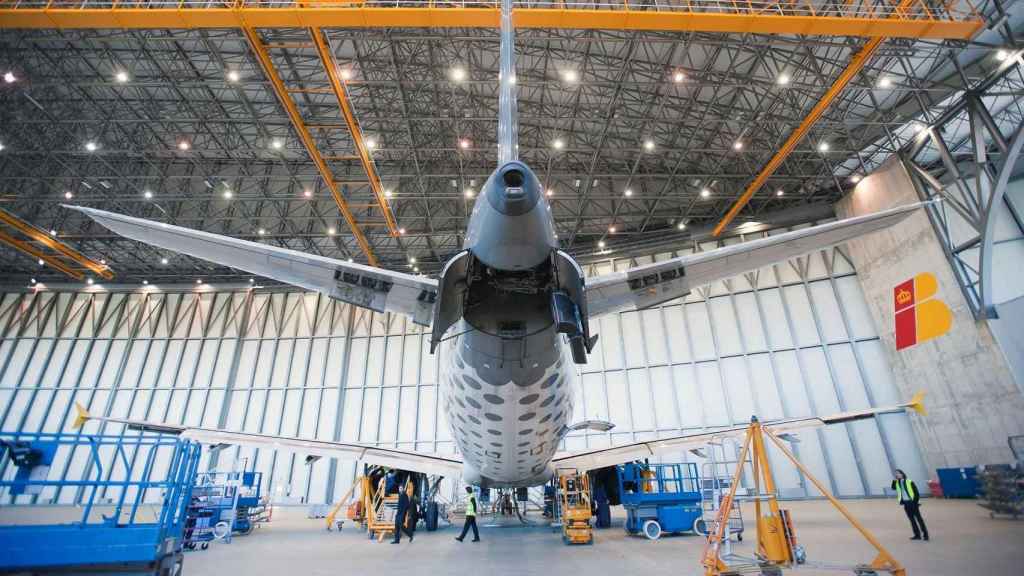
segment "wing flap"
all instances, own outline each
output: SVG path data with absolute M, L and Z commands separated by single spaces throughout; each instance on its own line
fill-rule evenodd
M 588 280 L 587 291 L 587 303 L 591 317 L 622 309 L 634 308 L 641 309 L 684 296 L 693 288 L 735 276 L 744 272 L 840 244 L 854 238 L 889 227 L 903 220 L 926 203 L 918 203 L 784 233 L 638 267 Z
M 88 216 L 119 235 L 151 245 L 325 294 L 336 299 L 379 312 L 395 312 L 408 315 L 418 324 L 430 326 L 437 289 L 436 281 L 426 278 L 304 253 L 287 249 L 85 207 L 64 205 Z

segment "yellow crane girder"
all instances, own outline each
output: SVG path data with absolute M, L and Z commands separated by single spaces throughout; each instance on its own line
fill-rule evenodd
M 702 31 L 706 32 L 946 39 L 969 39 L 985 24 L 968 2 L 966 9 L 943 8 L 916 0 L 903 9 L 895 0 L 876 2 L 849 2 L 826 8 L 809 1 L 748 1 L 727 3 L 713 0 L 694 0 L 654 4 L 616 0 L 598 9 L 577 7 L 559 1 L 515 3 L 513 21 L 516 28 L 675 31 Z M 86 0 L 28 0 L 0 8 L 0 28 L 92 29 L 107 28 L 154 29 L 251 28 L 498 28 L 501 17 L 498 2 L 406 2 L 401 6 L 380 1 L 297 1 L 293 4 L 247 0 L 219 3 L 183 1 L 171 3 L 117 2 Z

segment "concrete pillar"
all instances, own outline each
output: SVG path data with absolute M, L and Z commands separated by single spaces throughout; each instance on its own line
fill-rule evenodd
M 922 209 L 897 226 L 848 243 L 848 252 L 855 267 L 872 316 L 881 336 L 897 385 L 906 399 L 920 389 L 926 393 L 927 416 L 911 418 L 929 469 L 1009 462 L 1013 459 L 1007 443 L 1008 436 L 1024 434 L 1024 395 L 1015 380 L 1013 370 L 988 325 L 974 320 L 926 213 Z M 937 297 L 946 302 L 953 314 L 952 328 L 947 334 L 897 352 L 895 348 L 893 287 L 923 272 L 931 272 L 937 278 L 939 286 Z M 866 214 L 887 208 L 917 202 L 918 198 L 908 174 L 898 158 L 894 157 L 880 169 L 862 180 L 853 191 L 836 204 L 836 214 L 843 218 Z

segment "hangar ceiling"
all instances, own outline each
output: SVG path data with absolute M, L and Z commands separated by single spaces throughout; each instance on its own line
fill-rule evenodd
M 76 203 L 333 257 L 367 261 L 242 30 L 24 30 L 0 29 L 0 72 L 11 72 L 14 82 L 0 82 L 0 207 L 112 267 L 117 282 L 238 281 L 248 275 L 124 240 L 60 204 Z M 686 243 L 692 231 L 714 225 L 828 89 L 864 41 L 860 38 L 676 32 L 525 29 L 517 35 L 520 154 L 546 184 L 563 247 L 586 260 L 612 250 L 619 256 L 647 253 L 667 240 Z M 473 197 L 496 164 L 497 32 L 487 28 L 366 28 L 323 31 L 401 235 L 390 232 L 313 41 L 307 29 L 259 29 L 258 36 L 374 253 L 382 266 L 434 273 L 461 244 Z M 943 102 L 1021 54 L 996 48 L 1013 45 L 1014 18 L 999 20 L 1006 5 L 986 1 L 978 8 L 994 26 L 971 41 L 889 39 L 742 212 L 738 221 L 765 221 L 832 201 L 914 135 L 912 124 L 939 116 Z M 7 246 L 1 246 L 0 273 L 20 284 L 32 277 L 60 280 L 64 275 Z M 1019 110 L 1020 81 L 1010 85 L 1008 107 Z

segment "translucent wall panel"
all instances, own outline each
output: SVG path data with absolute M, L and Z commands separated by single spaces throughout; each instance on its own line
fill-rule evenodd
M 404 317 L 376 314 L 311 294 L 285 291 L 275 293 L 231 292 L 164 293 L 154 290 L 130 294 L 48 293 L 0 293 L 0 416 L 3 430 L 68 431 L 75 401 L 100 414 L 312 438 L 356 441 L 440 453 L 455 451 L 436 387 L 440 358 L 430 354 L 427 334 Z M 899 402 L 890 369 L 852 269 L 838 251 L 776 266 L 695 291 L 689 296 L 652 309 L 607 315 L 592 325 L 600 339 L 590 362 L 579 371 L 574 419 L 608 419 L 617 425 L 610 433 L 579 432 L 566 439 L 564 449 L 594 448 L 747 422 L 754 413 L 763 419 L 804 416 Z M 889 415 L 882 419 L 801 434 L 793 451 L 841 495 L 880 494 L 891 467 L 902 467 L 915 477 L 927 477 L 906 415 Z M 359 471 L 352 462 L 323 459 L 307 466 L 303 456 L 235 447 L 204 457 L 205 466 L 223 469 L 245 465 L 264 471 L 266 487 L 283 502 L 324 502 L 342 495 Z M 89 468 L 84 456 L 62 453 L 50 474 L 80 474 Z M 779 479 L 784 496 L 801 497 L 809 494 L 799 474 L 780 468 Z M 91 424 L 91 432 L 135 434 L 119 426 Z M 74 501 L 75 491 L 43 495 L 43 500 Z M 665 460 L 700 461 L 693 453 L 670 454 Z M 114 476 L 123 472 L 105 462 L 104 469 Z M 630 262 L 607 263 L 620 270 Z M 726 458 L 733 447 L 718 447 Z

